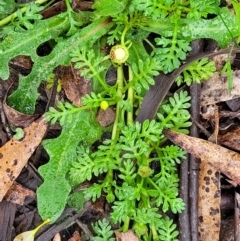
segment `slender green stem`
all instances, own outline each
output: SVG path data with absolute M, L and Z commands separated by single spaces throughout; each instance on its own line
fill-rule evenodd
M 134 90 L 131 86 L 128 90 L 128 97 L 127 95 L 128 100 L 131 105 L 131 111 L 128 111 L 127 114 L 127 123 L 128 125 L 132 123 L 133 123 L 133 112 L 134 96 Z M 129 81 L 130 83 L 133 79 L 133 73 L 131 68 L 130 66 L 128 67 L 129 73 Z
M 118 99 L 122 100 L 123 90 L 123 84 L 124 78 L 122 65 L 117 68 L 117 95 Z M 113 126 L 112 135 L 112 139 L 113 141 L 116 137 L 118 132 L 118 125 L 120 117 L 121 107 L 119 102 L 118 101 L 116 108 L 116 115 L 115 120 Z
M 37 233 L 39 229 L 51 221 L 52 220 L 48 219 L 46 220 L 38 226 L 32 231 L 33 233 L 33 235 L 31 236 L 33 236 Z
M 153 240 L 155 241 L 159 241 L 159 239 L 158 234 L 156 228 L 154 224 L 153 223 L 150 227 L 153 235 Z
M 0 21 L 0 26 L 6 25 L 8 23 L 17 17 L 17 11 L 13 13 L 5 18 L 1 20 Z M 42 4 L 49 1 L 50 0 L 36 0 L 35 3 L 40 4 Z M 27 6 L 25 6 L 23 7 L 19 10 L 23 13 L 27 12 L 26 11 Z
M 129 230 L 130 218 L 127 216 L 124 222 L 123 228 L 123 232 L 127 232 Z
M 121 38 L 121 45 L 125 46 L 125 41 L 124 43 L 125 36 L 128 30 L 128 26 L 125 26 L 125 27 L 122 33 Z
M 169 56 L 170 55 L 174 55 L 174 52 L 176 48 L 177 38 L 178 24 L 175 24 L 173 33 L 172 44 L 170 52 Z
M 67 9 L 67 11 L 71 11 L 72 9 L 70 5 L 70 4 L 69 0 L 65 0 L 66 5 Z
M 91 67 L 93 66 L 91 65 L 89 66 L 91 71 L 95 74 L 95 77 L 102 86 L 106 91 L 109 90 L 109 87 L 104 80 L 100 77 L 95 68 Z
M 117 68 L 117 98 L 122 99 L 123 91 L 122 93 L 123 85 L 124 78 L 122 65 Z M 117 141 L 118 133 L 119 135 L 118 125 L 120 117 L 121 107 L 119 102 L 118 101 L 116 108 L 116 115 L 115 120 L 113 126 L 112 135 L 111 139 L 115 142 Z M 104 183 L 109 183 L 108 190 L 111 188 L 111 184 L 113 181 L 113 169 L 109 169 L 104 179 Z M 110 147 L 112 148 L 114 145 L 114 144 Z

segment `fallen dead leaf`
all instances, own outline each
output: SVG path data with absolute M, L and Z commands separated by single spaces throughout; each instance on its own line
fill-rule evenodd
M 240 177 L 239 173 L 240 167 L 240 154 L 205 140 L 188 136 L 168 129 L 164 129 L 164 135 L 174 143 L 193 155 L 194 156 L 202 160 L 203 162 L 208 163 L 218 171 L 226 175 L 230 179 L 232 180 L 232 184 L 240 184 Z
M 13 182 L 18 176 L 30 157 L 33 153 L 41 141 L 47 129 L 47 124 L 44 117 L 40 117 L 37 121 L 33 122 L 30 126 L 24 129 L 24 137 L 19 140 L 13 138 L 0 148 L 0 184 L 1 182 L 0 191 L 0 201 L 1 201 L 11 186 Z
M 13 203 L 15 203 L 19 205 L 24 205 L 24 200 L 25 202 L 26 197 L 31 197 L 33 198 L 37 195 L 33 191 L 27 188 L 16 182 L 13 182 L 13 183 L 10 188 L 7 192 L 5 196 L 4 195 L 4 200 L 9 201 Z
M 73 237 L 72 237 L 67 241 L 81 241 L 81 239 L 80 235 L 78 231 L 75 231 L 73 235 Z
M 16 70 L 23 74 L 29 74 L 32 68 L 33 64 L 32 60 L 31 60 L 30 56 L 19 55 L 19 56 L 14 57 L 9 63 L 10 66 Z
M 229 130 L 224 134 L 219 134 L 218 137 L 218 141 L 223 145 L 232 149 L 233 150 L 240 151 L 240 126 L 236 126 L 236 127 L 230 130 Z
M 85 95 L 90 93 L 91 89 L 91 81 L 87 80 L 80 76 L 79 72 L 80 71 L 75 69 L 71 66 L 63 66 L 59 67 L 59 78 L 61 79 L 61 83 L 62 87 L 64 90 L 67 97 L 73 104 L 77 106 L 81 106 L 81 98 Z
M 219 241 L 220 225 L 221 220 L 220 213 L 220 183 L 219 172 L 209 164 L 201 160 L 200 166 L 199 177 L 198 203 L 198 212 L 199 224 L 198 229 L 199 237 L 199 241 Z
M 21 113 L 7 105 L 5 100 L 4 99 L 3 106 L 4 111 L 9 123 L 13 126 L 15 127 L 19 127 L 24 128 L 30 125 L 33 121 L 37 119 L 39 115 L 33 114 L 35 115 L 29 115 Z
M 116 236 L 116 240 L 119 241 L 139 241 L 138 237 L 136 235 L 132 230 L 128 230 L 127 232 L 115 232 Z
M 61 241 L 61 237 L 59 233 L 58 233 L 54 236 L 53 241 Z
M 229 93 L 228 88 L 228 83 L 227 78 L 226 76 L 222 76 L 217 72 L 207 81 L 202 83 L 201 94 L 200 100 L 201 99 L 200 105 L 203 106 L 210 105 L 229 100 L 237 98 L 240 96 L 240 70 L 237 70 L 233 72 L 233 88 L 231 92 L 232 93 Z

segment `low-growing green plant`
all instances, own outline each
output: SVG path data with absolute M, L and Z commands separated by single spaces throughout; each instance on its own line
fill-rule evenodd
M 211 38 L 217 41 L 221 48 L 226 47 L 239 33 L 238 19 L 226 8 L 220 6 L 220 0 L 207 0 L 203 1 L 191 0 L 170 0 L 166 1 L 144 0 L 95 0 L 90 11 L 73 12 L 69 0 L 65 0 L 67 8 L 65 12 L 47 19 L 41 19 L 39 12 L 52 2 L 44 0 L 29 4 L 14 12 L 12 0 L 6 0 L 9 2 L 8 15 L 0 21 L 2 40 L 0 44 L 0 77 L 6 80 L 9 76 L 8 62 L 14 57 L 20 55 L 30 56 L 34 64 L 30 75 L 20 77 L 19 86 L 8 98 L 8 102 L 13 108 L 28 114 L 34 113 L 40 83 L 49 79 L 55 68 L 60 65 L 69 65 L 73 62 L 81 75 L 92 82 L 92 92 L 81 99 L 82 106 L 77 107 L 67 102 L 58 104 L 56 108 L 51 107 L 45 118 L 52 123 L 59 121 L 62 127 L 61 135 L 57 138 L 43 141 L 43 146 L 49 155 L 50 161 L 38 169 L 45 182 L 37 189 L 38 209 L 42 219 L 50 219 L 53 223 L 60 216 L 68 200 L 72 203 L 71 192 L 75 187 L 88 180 L 93 184 L 84 189 L 81 196 L 86 200 L 95 201 L 103 195 L 112 206 L 110 217 L 112 223 L 119 224 L 119 230 L 125 232 L 132 228 L 141 240 L 177 240 L 178 232 L 174 223 L 167 215 L 167 210 L 177 214 L 184 209 L 184 203 L 178 196 L 178 183 L 177 166 L 185 156 L 185 152 L 173 145 L 166 145 L 166 140 L 162 132 L 165 127 L 186 133 L 190 124 L 188 111 L 190 98 L 186 92 L 176 93 L 162 104 L 155 119 L 140 123 L 134 121 L 140 109 L 143 98 L 150 86 L 154 84 L 154 78 L 161 72 L 167 74 L 179 67 L 191 49 L 190 45 L 191 41 L 200 38 Z M 177 80 L 179 84 L 183 83 L 190 84 L 210 77 L 215 70 L 214 64 L 205 58 L 188 67 Z M 110 106 L 114 106 L 116 111 L 115 120 L 111 127 L 102 128 L 96 120 L 97 108 L 105 110 Z M 113 240 L 110 224 L 105 219 L 92 228 L 96 235 L 95 240 Z M 38 56 L 36 51 L 41 44 L 55 40 L 51 53 L 46 56 Z M 109 86 L 105 78 L 110 67 L 114 67 L 117 73 L 116 82 Z M 102 133 L 111 131 L 111 138 L 105 138 L 97 147 L 95 142 L 101 139 Z M 0 2 L 0 14 L 5 5 Z

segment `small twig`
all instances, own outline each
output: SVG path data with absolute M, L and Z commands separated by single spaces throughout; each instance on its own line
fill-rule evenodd
M 13 138 L 12 137 L 12 133 L 9 127 L 5 114 L 3 106 L 3 103 L 5 92 L 3 89 L 3 87 L 4 86 L 0 85 L 0 115 L 3 126 L 4 129 L 9 139 Z
M 235 199 L 234 216 L 234 240 L 236 241 L 240 241 L 240 213 L 239 207 L 240 203 L 240 195 L 237 191 L 236 189 L 235 194 Z
M 55 224 L 46 231 L 36 238 L 35 241 L 51 240 L 54 236 L 57 233 L 64 229 L 65 229 L 71 225 L 75 222 L 77 218 L 79 218 L 90 208 L 91 204 L 90 202 L 86 202 L 83 209 L 73 216 L 68 218 L 67 220 L 62 222 L 59 219 L 60 224 L 58 225 Z
M 190 160 L 189 169 L 190 174 L 189 187 L 189 199 L 190 203 L 189 207 L 190 211 L 190 216 L 191 236 L 191 240 L 194 241 L 198 241 L 198 189 L 199 183 L 198 185 L 199 171 L 199 160 L 192 155 L 190 155 L 189 160 Z M 200 105 L 200 85 L 195 83 L 191 86 L 190 90 L 191 94 L 191 114 L 194 119 L 198 121 L 199 121 Z M 191 136 L 196 137 L 198 137 L 198 130 L 196 125 L 192 125 L 190 131 Z
M 211 135 L 211 133 L 206 130 L 202 125 L 191 116 L 191 119 L 196 126 L 201 130 L 201 132 L 205 134 L 208 139 Z
M 189 192 L 188 188 L 189 182 L 189 171 L 188 173 L 189 166 L 188 159 L 184 160 L 183 160 L 180 166 L 180 198 L 182 198 L 185 204 L 185 209 L 179 215 L 179 222 L 180 240 L 183 241 L 189 241 L 191 240 L 190 235 L 190 231 L 189 212 L 189 199 L 188 201 L 189 196 Z
M 86 234 L 90 237 L 94 236 L 93 235 L 91 231 L 89 230 L 88 226 L 77 219 L 75 221 L 76 223 L 84 232 Z

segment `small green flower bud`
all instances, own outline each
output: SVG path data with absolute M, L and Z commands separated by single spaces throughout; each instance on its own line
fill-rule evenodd
M 117 45 L 113 46 L 110 52 L 110 57 L 113 63 L 120 64 L 122 64 L 126 62 L 129 56 L 129 52 L 126 46 L 120 45 Z
M 148 233 L 148 229 L 146 225 L 142 223 L 135 223 L 133 227 L 134 232 L 135 232 L 139 237 Z
M 138 172 L 139 175 L 144 178 L 149 177 L 153 172 L 153 171 L 150 167 L 146 165 L 143 165 L 139 167 Z
M 106 197 L 106 198 L 109 204 L 110 203 L 111 203 L 115 201 L 115 197 L 113 193 L 112 192 L 108 193 L 108 195 Z

